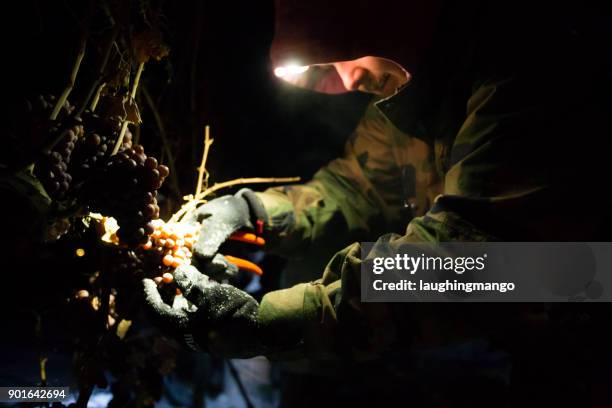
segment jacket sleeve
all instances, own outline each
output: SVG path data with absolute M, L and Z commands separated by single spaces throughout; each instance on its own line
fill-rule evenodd
M 564 227 L 576 233 L 586 222 L 574 227 L 570 218 L 550 204 L 568 188 L 576 189 L 578 184 L 565 185 L 566 177 L 558 178 L 557 170 L 561 171 L 562 161 L 546 155 L 552 141 L 572 131 L 575 120 L 584 123 L 575 113 L 579 102 L 561 107 L 565 100 L 558 104 L 542 98 L 551 88 L 535 88 L 536 98 L 528 101 L 524 98 L 526 87 L 513 79 L 483 82 L 476 86 L 469 101 L 466 118 L 455 139 L 447 159 L 448 166 L 443 192 L 424 216 L 413 218 L 403 235 L 384 236 L 379 239 L 394 244 L 418 242 L 512 240 L 541 240 Z M 284 290 L 267 294 L 262 301 L 262 321 L 271 326 L 276 321 L 290 321 L 301 328 L 305 340 L 304 353 L 313 356 L 329 356 L 344 353 L 376 354 L 406 344 L 406 338 L 420 331 L 420 320 L 413 315 L 422 304 L 382 303 L 361 303 L 360 298 L 360 269 L 362 258 L 360 243 L 354 243 L 336 254 L 328 264 L 321 279 Z M 283 309 L 276 303 L 279 297 L 293 299 L 293 304 L 299 306 L 283 317 Z M 574 173 L 589 172 L 587 168 L 572 167 Z M 573 109 L 573 116 L 567 113 Z
M 265 231 L 268 243 L 267 249 L 288 257 L 305 252 L 313 246 L 339 248 L 351 242 L 375 237 L 386 231 L 396 231 L 408 222 L 410 214 L 401 210 L 406 200 L 423 199 L 416 193 L 425 191 L 424 185 L 430 182 L 426 170 L 420 177 L 414 169 L 427 158 L 428 147 L 419 140 L 408 136 L 397 129 L 371 104 L 346 144 L 344 156 L 334 160 L 318 171 L 309 183 L 276 187 L 257 194 L 265 210 Z

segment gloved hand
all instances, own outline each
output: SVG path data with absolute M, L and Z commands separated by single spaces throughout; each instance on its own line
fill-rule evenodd
M 262 204 L 252 191 L 248 189 L 242 189 L 237 194 L 224 196 L 214 199 L 200 207 L 183 221 L 202 224 L 198 240 L 194 247 L 194 261 L 199 265 L 204 265 L 210 262 L 217 253 L 219 248 L 232 234 L 240 229 L 253 230 L 255 220 L 265 218 L 265 211 Z M 221 260 L 217 259 L 213 263 L 220 264 Z
M 230 285 L 217 283 L 198 271 L 194 266 L 179 266 L 174 272 L 174 280 L 184 296 L 176 296 L 172 306 L 164 303 L 155 283 L 152 279 L 143 279 L 146 304 L 156 322 L 166 331 L 176 336 L 182 337 L 183 341 L 194 350 L 203 350 L 219 356 L 237 358 L 246 358 L 263 354 L 266 350 L 261 341 L 264 337 L 261 332 L 258 322 L 259 303 L 248 294 Z
M 238 266 L 229 262 L 222 254 L 217 253 L 210 260 L 201 256 L 193 260 L 195 265 L 209 277 L 219 282 L 236 277 L 239 272 Z

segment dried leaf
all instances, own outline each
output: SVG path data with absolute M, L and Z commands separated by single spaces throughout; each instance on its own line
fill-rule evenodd
M 152 58 L 158 61 L 167 56 L 168 56 L 170 49 L 163 41 L 161 32 L 154 30 L 147 30 L 139 33 L 134 36 L 133 41 L 134 54 L 138 63 L 146 63 Z
M 97 111 L 103 117 L 114 118 L 119 117 L 132 123 L 137 124 L 142 123 L 141 117 L 138 106 L 135 101 L 127 96 L 106 95 L 100 100 Z

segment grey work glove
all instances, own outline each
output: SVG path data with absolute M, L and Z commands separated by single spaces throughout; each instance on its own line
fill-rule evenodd
M 231 263 L 221 254 L 215 254 L 211 260 L 201 257 L 194 262 L 200 270 L 209 277 L 219 282 L 235 277 L 239 274 L 239 269 L 236 265 Z
M 263 220 L 265 216 L 265 210 L 259 200 L 250 189 L 242 189 L 237 194 L 224 196 L 214 199 L 200 207 L 183 221 L 193 223 L 200 223 L 201 227 L 198 240 L 194 247 L 194 261 L 199 265 L 206 265 L 207 274 L 210 269 L 208 263 L 218 264 L 222 262 L 218 257 L 214 259 L 221 245 L 235 232 L 241 229 L 254 230 L 254 220 Z
M 207 351 L 218 356 L 237 358 L 246 358 L 263 354 L 265 349 L 260 342 L 262 338 L 258 323 L 259 303 L 248 294 L 230 285 L 217 283 L 198 271 L 194 266 L 178 266 L 174 274 L 174 280 L 184 296 L 176 296 L 172 306 L 165 304 L 155 283 L 152 279 L 143 279 L 146 304 L 154 319 L 165 331 L 181 338 L 191 349 Z

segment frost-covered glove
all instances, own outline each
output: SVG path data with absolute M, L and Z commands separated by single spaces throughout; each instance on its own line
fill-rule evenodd
M 194 247 L 194 256 L 196 263 L 201 264 L 211 260 L 217 253 L 221 245 L 235 232 L 241 229 L 254 230 L 258 220 L 262 220 L 265 216 L 265 209 L 253 191 L 249 189 L 242 189 L 237 194 L 224 196 L 214 199 L 198 208 L 193 214 L 184 220 L 188 222 L 202 224 L 198 240 Z
M 192 349 L 205 351 L 224 357 L 245 358 L 263 354 L 267 351 L 262 342 L 264 337 L 258 321 L 259 303 L 248 294 L 230 285 L 217 283 L 198 271 L 194 266 L 188 266 L 179 266 L 174 273 L 175 282 L 182 292 L 183 296 L 176 296 L 172 306 L 164 303 L 155 282 L 149 279 L 143 280 L 146 303 L 155 321 L 167 332 L 181 338 Z
M 222 282 L 235 277 L 239 274 L 239 269 L 237 265 L 231 263 L 221 254 L 215 254 L 212 259 L 201 257 L 197 259 L 193 262 L 201 272 L 205 274 L 212 279 L 218 282 Z

